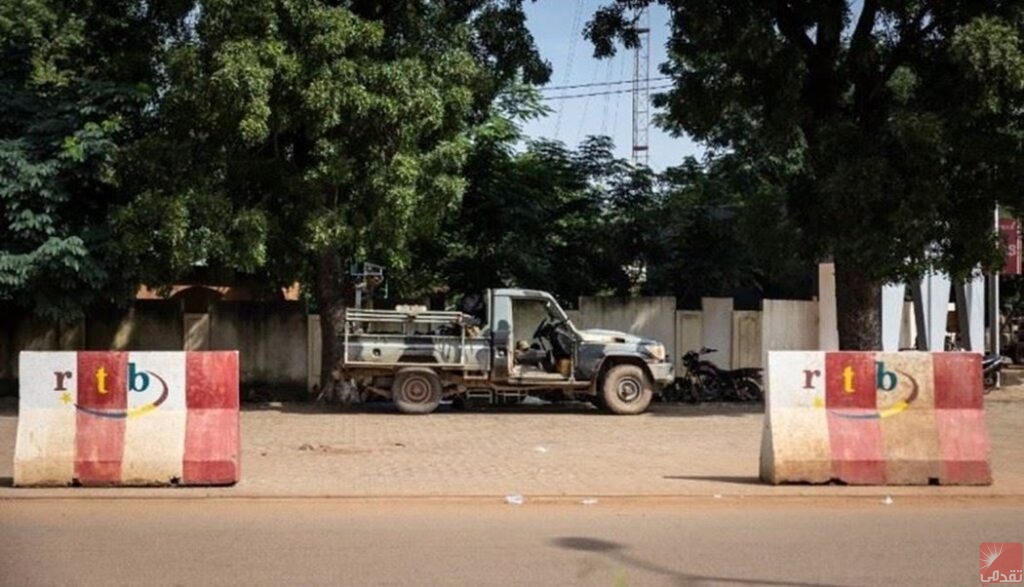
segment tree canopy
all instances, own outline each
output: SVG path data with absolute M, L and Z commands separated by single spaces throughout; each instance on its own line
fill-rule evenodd
M 188 161 L 194 171 L 165 195 L 188 203 L 193 196 L 223 202 L 228 232 L 255 234 L 255 248 L 260 254 L 251 265 L 271 283 L 285 284 L 297 279 L 310 286 L 322 317 L 325 385 L 337 359 L 337 339 L 351 287 L 347 268 L 352 261 L 371 260 L 402 272 L 411 259 L 411 242 L 430 237 L 458 203 L 467 182 L 461 172 L 470 150 L 472 130 L 488 118 L 492 101 L 505 86 L 514 82 L 542 83 L 550 73 L 547 64 L 541 60 L 526 29 L 520 0 L 466 0 L 446 2 L 324 2 L 317 0 L 217 0 L 197 4 L 192 33 L 175 41 L 168 55 L 169 88 L 163 104 L 169 140 L 193 153 Z
M 126 271 L 118 242 L 116 215 L 135 195 L 128 186 L 128 153 L 154 126 L 152 107 L 161 75 L 156 65 L 162 42 L 182 16 L 181 7 L 174 3 L 141 3 L 126 1 L 64 3 L 41 0 L 24 0 L 0 3 L 0 234 L 0 302 L 53 320 L 78 318 L 91 305 L 123 299 L 137 284 L 137 275 Z
M 840 343 L 843 348 L 878 348 L 880 341 L 878 286 L 885 281 L 915 277 L 935 267 L 963 277 L 980 265 L 990 267 L 999 257 L 991 227 L 996 202 L 1019 207 L 1024 191 L 1021 108 L 1024 97 L 1024 14 L 1021 2 L 843 0 L 758 2 L 751 0 L 660 0 L 672 17 L 668 61 L 660 69 L 675 85 L 654 101 L 664 109 L 658 120 L 667 130 L 687 134 L 717 150 L 763 164 L 767 177 L 785 191 L 787 212 L 794 222 L 794 234 L 814 257 L 835 259 L 840 309 Z M 586 30 L 598 55 L 611 55 L 619 42 L 631 47 L 637 40 L 630 10 L 646 1 L 622 0 L 600 8 Z
M 661 127 L 703 141 L 710 155 L 655 173 L 618 158 L 608 137 L 590 137 L 575 146 L 522 136 L 520 124 L 547 111 L 536 89 L 551 75 L 526 25 L 522 0 L 343 0 L 221 0 L 113 1 L 17 0 L 0 4 L 0 304 L 54 320 L 75 320 L 91 307 L 128 301 L 139 284 L 165 288 L 201 266 L 207 276 L 245 273 L 271 289 L 300 281 L 323 319 L 323 385 L 333 385 L 342 315 L 354 292 L 348 264 L 365 260 L 386 266 L 398 297 L 450 296 L 502 285 L 546 288 L 570 305 L 585 294 L 673 294 L 691 306 L 702 296 L 751 291 L 800 296 L 811 262 L 829 257 L 836 261 L 842 348 L 878 348 L 880 284 L 939 268 L 960 278 L 1000 257 L 990 224 L 996 203 L 1019 209 L 1024 202 L 1024 155 L 1021 116 L 1024 97 L 1024 2 L 662 0 L 672 19 L 667 62 L 660 65 L 673 87 L 655 98 Z M 586 28 L 599 56 L 637 42 L 631 17 L 644 0 L 608 0 Z

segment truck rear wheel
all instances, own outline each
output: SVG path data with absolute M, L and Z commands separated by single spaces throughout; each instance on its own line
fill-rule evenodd
M 648 408 L 653 396 L 653 389 L 643 369 L 638 366 L 630 364 L 620 364 L 610 368 L 605 375 L 602 387 L 601 394 L 605 407 L 614 414 L 631 415 L 642 413 Z
M 392 399 L 399 411 L 409 414 L 426 414 L 434 411 L 440 403 L 442 395 L 442 387 L 438 375 L 432 370 L 425 368 L 408 368 L 400 371 L 396 374 L 392 386 Z

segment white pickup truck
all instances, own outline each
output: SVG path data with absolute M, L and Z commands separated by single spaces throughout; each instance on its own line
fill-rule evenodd
M 422 414 L 434 411 L 445 397 L 460 401 L 481 394 L 501 398 L 535 396 L 551 400 L 584 398 L 616 414 L 638 414 L 646 410 L 654 395 L 674 380 L 673 366 L 662 343 L 613 330 L 578 330 L 549 293 L 524 289 L 497 289 L 487 291 L 483 313 L 476 317 L 459 312 L 376 310 L 349 310 L 346 315 L 345 334 L 341 370 L 345 378 L 355 380 L 360 387 L 392 399 L 401 412 Z

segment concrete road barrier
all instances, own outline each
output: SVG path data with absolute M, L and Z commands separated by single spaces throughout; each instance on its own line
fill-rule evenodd
M 821 483 L 832 481 L 867 485 L 938 484 L 989 485 L 992 481 L 989 459 L 989 440 L 984 418 L 980 354 L 968 353 L 927 353 L 815 352 L 772 352 L 768 353 L 766 411 L 761 452 L 761 480 L 770 483 L 802 482 Z
M 240 461 L 238 352 L 21 352 L 19 363 L 20 400 L 13 483 L 18 486 L 222 485 L 238 482 Z

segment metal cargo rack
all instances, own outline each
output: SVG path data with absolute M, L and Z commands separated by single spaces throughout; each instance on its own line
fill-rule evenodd
M 433 311 L 411 312 L 396 310 L 369 310 L 347 309 L 345 317 L 343 356 L 347 364 L 355 366 L 378 366 L 386 364 L 362 361 L 347 361 L 351 335 L 408 336 L 416 333 L 410 332 L 417 325 L 446 325 L 459 327 L 459 334 L 416 334 L 418 336 L 437 338 L 459 338 L 459 363 L 436 363 L 430 365 L 436 367 L 466 367 L 466 327 L 473 316 L 456 311 Z M 365 332 L 352 330 L 356 324 L 402 324 L 402 332 Z
M 407 312 L 395 310 L 363 310 L 347 309 L 346 314 L 346 324 L 359 323 L 382 323 L 403 324 L 403 333 L 408 334 L 407 330 L 409 325 L 421 325 L 442 324 L 463 326 L 467 324 L 471 316 L 455 311 L 437 311 Z

